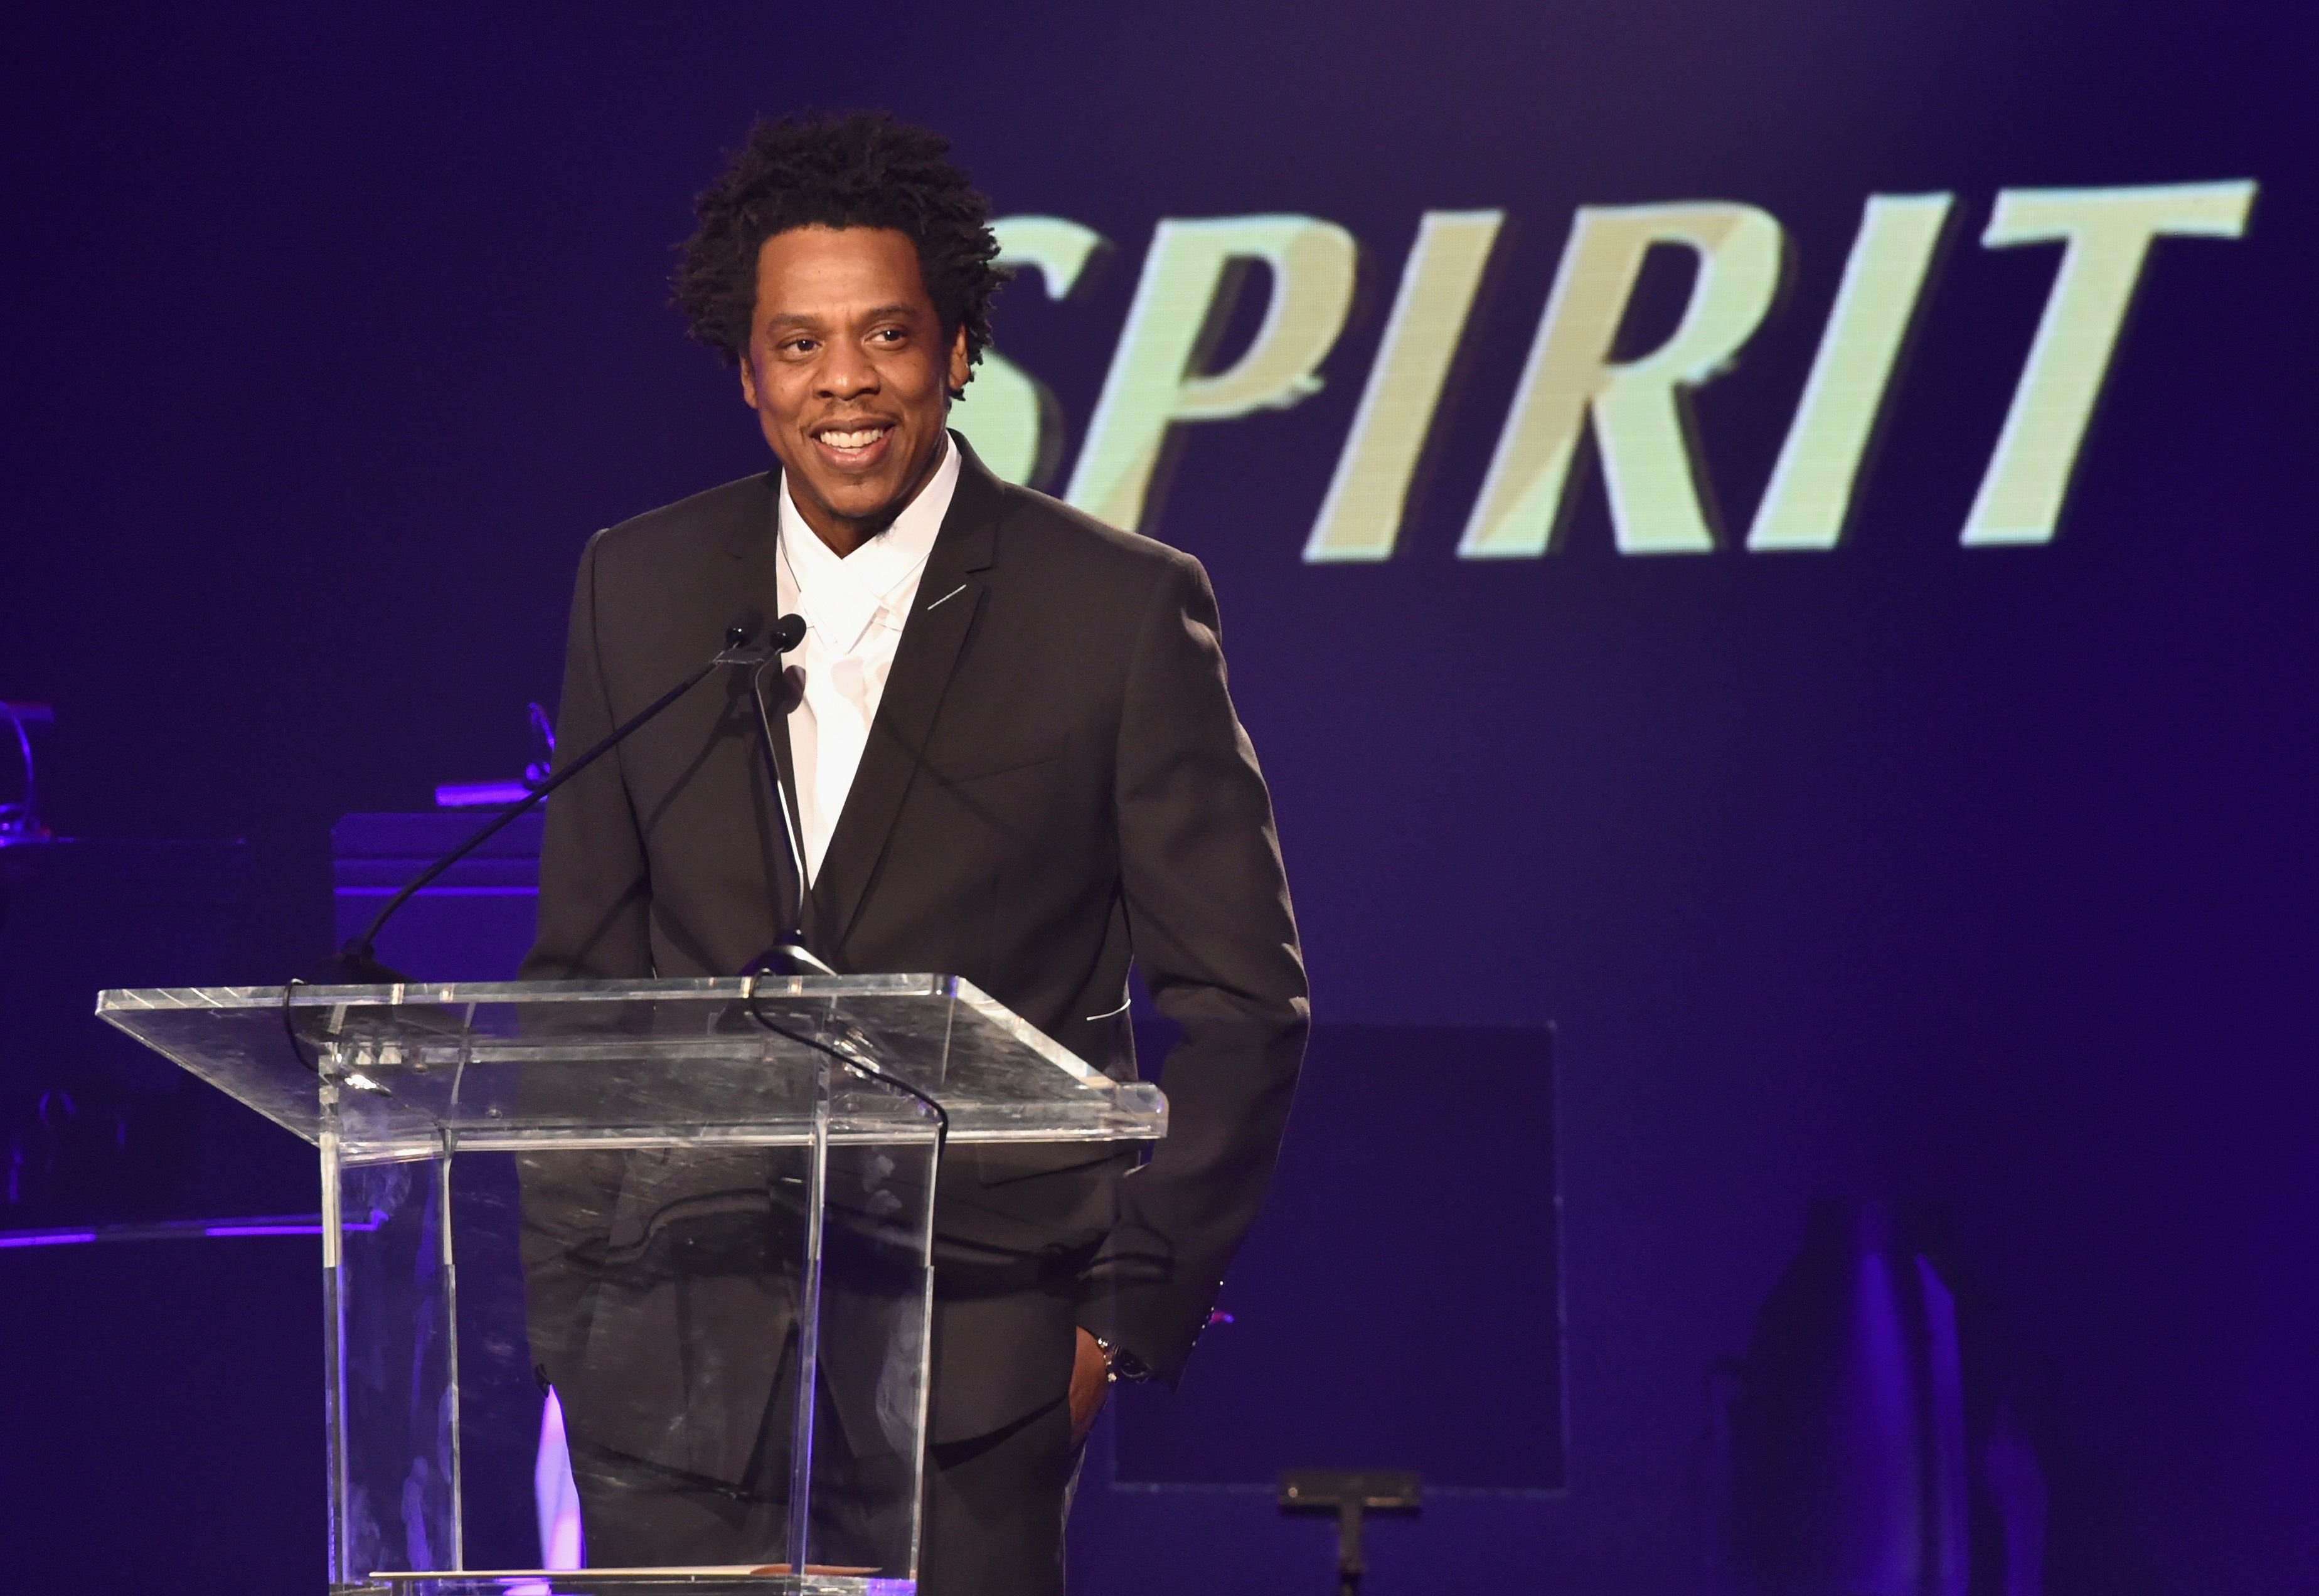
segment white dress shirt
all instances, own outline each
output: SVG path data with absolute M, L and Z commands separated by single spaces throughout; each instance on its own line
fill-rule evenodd
M 787 656 L 790 670 L 803 672 L 803 695 L 787 718 L 808 884 L 817 878 L 858 768 L 925 567 L 956 488 L 960 453 L 945 434 L 943 459 L 928 482 L 887 528 L 842 558 L 823 543 L 796 509 L 785 473 L 778 509 L 778 613 L 799 612 L 808 624 L 805 640 Z

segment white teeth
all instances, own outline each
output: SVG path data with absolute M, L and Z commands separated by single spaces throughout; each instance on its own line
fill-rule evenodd
M 819 441 L 834 448 L 849 451 L 865 448 L 885 435 L 887 428 L 870 428 L 852 431 L 827 431 L 818 435 Z

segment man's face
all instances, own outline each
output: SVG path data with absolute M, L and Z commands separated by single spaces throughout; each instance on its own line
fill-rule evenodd
M 766 239 L 759 253 L 750 344 L 741 365 L 743 392 L 781 463 L 799 512 L 841 555 L 884 527 L 929 479 L 941 459 L 949 391 L 964 385 L 969 371 L 964 329 L 945 339 L 908 237 L 892 229 L 809 227 L 787 230 Z

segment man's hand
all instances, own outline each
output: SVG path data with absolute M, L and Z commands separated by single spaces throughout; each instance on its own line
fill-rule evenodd
M 1083 1445 L 1109 1393 L 1109 1363 L 1095 1337 L 1083 1327 L 1077 1330 L 1076 1351 L 1069 1393 L 1074 1447 Z

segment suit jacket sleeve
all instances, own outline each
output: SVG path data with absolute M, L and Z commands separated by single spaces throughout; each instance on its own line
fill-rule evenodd
M 644 978 L 653 972 L 649 933 L 649 879 L 640 835 L 615 751 L 562 788 L 548 799 L 542 849 L 537 937 L 519 973 L 527 980 Z M 556 742 L 557 765 L 580 756 L 609 734 L 616 723 L 599 652 L 598 560 L 604 534 L 597 534 L 583 555 L 573 599 Z
M 1088 1276 L 1079 1321 L 1173 1382 L 1212 1311 L 1223 1273 L 1254 1218 L 1272 1176 L 1309 1027 L 1308 991 L 1268 790 L 1228 695 L 1214 593 L 1202 568 L 1187 557 L 1170 565 L 1144 611 L 1129 667 L 1116 758 L 1116 808 L 1123 883 L 1134 958 L 1156 1005 L 1183 1032 L 1162 1073 L 1170 1108 L 1170 1132 L 1122 1184 L 1119 1219 Z

